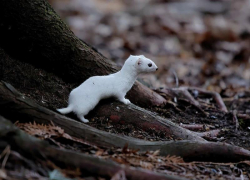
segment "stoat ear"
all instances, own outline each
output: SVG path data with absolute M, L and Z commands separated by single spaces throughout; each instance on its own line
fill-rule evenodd
M 140 58 L 139 57 L 136 63 L 139 65 L 143 64 L 142 63 L 142 59 Z

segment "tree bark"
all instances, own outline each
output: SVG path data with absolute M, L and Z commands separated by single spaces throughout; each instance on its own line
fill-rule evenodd
M 38 123 L 49 124 L 52 122 L 56 125 L 62 127 L 69 135 L 80 138 L 94 145 L 106 147 L 124 147 L 127 143 L 129 148 L 136 149 L 143 151 L 160 150 L 160 155 L 174 155 L 183 157 L 187 161 L 204 161 L 227 162 L 235 162 L 243 160 L 250 160 L 250 152 L 242 148 L 223 143 L 218 143 L 202 141 L 190 141 L 184 140 L 180 141 L 156 142 L 152 142 L 135 139 L 130 137 L 111 134 L 107 132 L 101 131 L 82 123 L 78 122 L 35 104 L 33 101 L 17 92 L 13 87 L 5 83 L 0 83 L 0 114 L 1 114 L 15 122 L 17 119 L 21 122 L 32 122 L 34 121 Z M 190 139 L 193 137 L 186 134 L 181 134 L 185 137 Z M 148 113 L 143 113 L 144 115 Z
M 95 75 L 105 75 L 116 72 L 118 70 L 117 66 L 92 48 L 77 38 L 68 27 L 60 18 L 46 0 L 28 0 L 24 1 L 6 0 L 1 0 L 0 5 L 1 9 L 0 14 L 0 45 L 10 56 L 22 61 L 27 62 L 37 67 L 40 67 L 61 77 L 67 82 L 75 83 L 79 84 L 88 78 Z M 143 106 L 156 105 L 160 105 L 166 102 L 164 98 L 138 82 L 136 82 L 132 89 L 128 94 L 128 98 L 134 103 Z

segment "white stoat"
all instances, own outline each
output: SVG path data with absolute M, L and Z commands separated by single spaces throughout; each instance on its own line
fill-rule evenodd
M 153 72 L 158 69 L 154 62 L 142 55 L 136 56 L 131 55 L 125 62 L 121 70 L 116 73 L 104 76 L 95 76 L 91 77 L 84 82 L 79 86 L 71 91 L 69 98 L 69 103 L 67 108 L 57 109 L 60 113 L 65 114 L 69 113 L 73 111 L 81 121 L 87 123 L 89 121 L 83 117 L 88 114 L 90 110 L 91 110 L 97 105 L 100 100 L 105 98 L 114 97 L 125 104 L 129 104 L 131 102 L 125 98 L 126 93 L 130 90 L 134 83 L 138 75 L 138 74 L 146 72 Z

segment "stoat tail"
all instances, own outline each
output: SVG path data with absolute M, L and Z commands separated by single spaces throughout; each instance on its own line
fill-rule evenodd
M 71 112 L 72 112 L 73 109 L 72 106 L 68 106 L 68 107 L 60 109 L 58 109 L 56 110 L 62 114 L 67 114 Z

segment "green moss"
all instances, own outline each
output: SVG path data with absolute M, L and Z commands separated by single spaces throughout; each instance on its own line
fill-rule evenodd
M 239 125 L 241 127 L 244 129 L 247 128 L 247 124 L 245 123 L 244 119 L 238 119 Z

